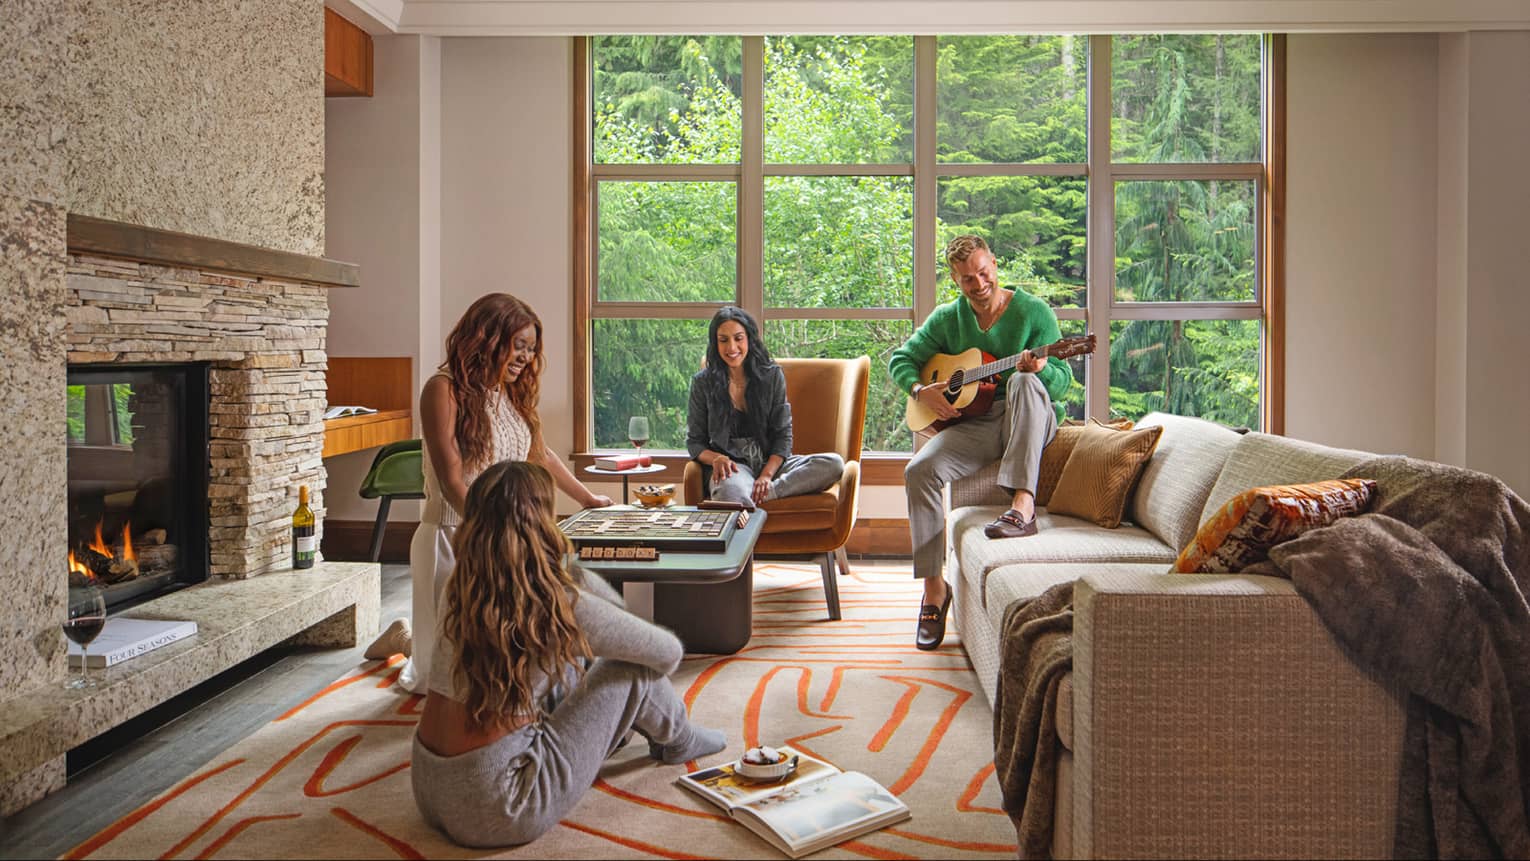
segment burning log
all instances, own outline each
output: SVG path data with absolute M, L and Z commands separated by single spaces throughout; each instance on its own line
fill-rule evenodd
M 143 544 L 152 545 L 164 545 L 167 537 L 167 533 L 165 529 L 161 528 L 148 529 L 141 535 L 140 540 Z
M 153 544 L 136 547 L 136 556 L 139 567 L 144 573 L 162 570 L 168 570 L 176 567 L 178 556 L 178 546 L 173 544 Z
M 114 558 L 108 565 L 108 572 L 103 579 L 110 583 L 118 583 L 136 578 L 140 573 L 139 562 L 136 558 L 128 557 L 126 558 Z

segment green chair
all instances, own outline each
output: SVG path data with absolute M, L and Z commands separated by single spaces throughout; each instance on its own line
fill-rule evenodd
M 387 444 L 379 449 L 359 491 L 360 496 L 367 499 L 381 498 L 371 542 L 370 561 L 377 562 L 379 558 L 392 499 L 421 499 L 425 498 L 422 465 L 422 439 L 410 439 Z

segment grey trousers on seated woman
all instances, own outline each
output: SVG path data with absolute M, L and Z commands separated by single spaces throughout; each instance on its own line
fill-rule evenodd
M 837 453 L 821 453 L 808 455 L 788 455 L 770 483 L 765 500 L 823 492 L 841 479 L 844 469 L 844 460 Z M 709 496 L 714 499 L 751 504 L 757 468 L 738 460 L 734 472 L 725 479 L 717 481 L 714 472 L 709 489 Z

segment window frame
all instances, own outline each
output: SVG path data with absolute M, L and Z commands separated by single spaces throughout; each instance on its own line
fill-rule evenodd
M 1115 321 L 1253 319 L 1261 321 L 1259 364 L 1261 429 L 1276 434 L 1284 433 L 1285 37 L 1279 33 L 1261 36 L 1261 162 L 1182 163 L 1114 162 L 1111 150 L 1111 35 L 1088 36 L 1088 161 L 1081 163 L 942 163 L 937 157 L 935 68 L 938 35 L 912 35 L 914 55 L 913 162 L 904 164 L 766 164 L 763 159 L 763 36 L 742 36 L 741 161 L 737 164 L 595 164 L 593 156 L 593 37 L 573 38 L 573 229 L 574 459 L 582 467 L 594 461 L 591 332 L 596 319 L 708 319 L 723 303 L 600 302 L 596 293 L 598 190 L 600 181 L 733 181 L 737 198 L 735 303 L 759 319 L 911 320 L 916 330 L 935 308 L 942 272 L 933 254 L 918 251 L 935 248 L 939 180 L 952 176 L 1083 177 L 1087 184 L 1085 308 L 1055 308 L 1059 321 L 1082 320 L 1089 331 L 1109 333 Z M 841 308 L 765 307 L 763 284 L 763 194 L 766 177 L 911 176 L 913 189 L 913 307 Z M 1243 302 L 1121 302 L 1115 296 L 1115 199 L 1117 182 L 1137 180 L 1225 180 L 1254 182 L 1254 298 Z M 1109 411 L 1109 349 L 1100 349 L 1085 363 L 1086 415 L 1103 418 Z M 867 452 L 863 458 L 864 483 L 901 485 L 908 452 Z M 680 464 L 689 459 L 684 452 L 654 452 L 657 461 Z

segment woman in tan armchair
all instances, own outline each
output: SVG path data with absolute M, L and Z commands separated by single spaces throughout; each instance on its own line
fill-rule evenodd
M 793 455 L 791 406 L 787 403 L 785 376 L 765 347 L 754 319 L 739 307 L 727 306 L 716 312 L 709 325 L 706 366 L 692 378 L 689 398 L 687 446 L 690 456 L 711 471 L 707 487 L 711 498 L 742 503 L 751 507 L 771 499 L 819 492 L 833 485 L 843 476 L 844 460 L 836 453 Z

